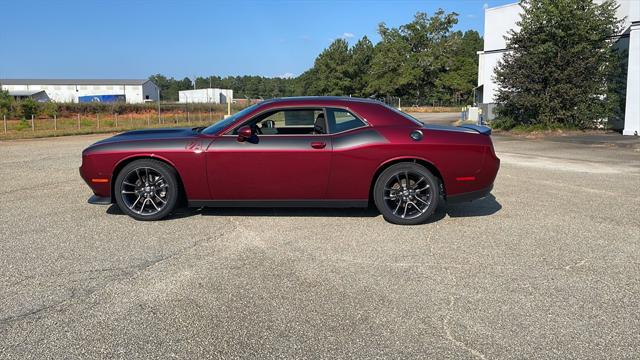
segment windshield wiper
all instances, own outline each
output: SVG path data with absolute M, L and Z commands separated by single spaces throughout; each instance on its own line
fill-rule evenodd
M 196 127 L 192 128 L 193 131 L 197 133 L 199 133 L 207 127 L 204 126 L 199 126 L 201 127 Z

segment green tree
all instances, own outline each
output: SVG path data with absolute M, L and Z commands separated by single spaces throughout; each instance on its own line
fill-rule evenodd
M 470 103 L 473 101 L 472 96 L 472 91 L 477 82 L 478 62 L 477 52 L 483 48 L 483 40 L 477 31 L 471 30 L 464 32 L 455 32 L 451 35 L 452 41 L 451 55 L 445 71 L 440 72 L 435 82 L 435 87 L 438 94 L 436 97 L 440 100 L 451 104 Z
M 365 36 L 357 42 L 350 50 L 351 63 L 349 65 L 349 77 L 351 81 L 351 88 L 354 94 L 352 95 L 364 97 L 368 96 L 369 94 L 366 90 L 369 79 L 369 74 L 374 53 L 374 46 L 367 36 Z
M 375 47 L 374 56 L 371 62 L 369 79 L 366 91 L 377 96 L 386 96 L 391 95 L 402 96 L 409 92 L 411 85 L 417 83 L 417 74 L 409 57 L 412 48 L 398 29 L 388 29 L 383 22 L 379 26 L 378 31 L 382 39 Z
M 311 68 L 303 73 L 294 80 L 293 89 L 293 94 L 298 95 L 313 95 L 313 90 L 312 88 L 314 83 L 318 78 L 317 72 L 315 68 Z
M 589 0 L 522 0 L 523 15 L 518 23 L 520 30 L 510 32 L 507 44 L 509 50 L 496 68 L 495 77 L 500 88 L 497 93 L 498 113 L 503 119 L 501 126 L 507 127 L 519 124 L 535 124 L 547 127 L 563 126 L 585 128 L 592 127 L 597 121 L 610 116 L 617 101 L 607 81 L 616 69 L 619 59 L 612 47 L 613 37 L 618 34 L 621 24 L 615 13 L 617 6 L 613 0 L 607 0 L 599 4 Z
M 10 96 L 8 91 L 4 90 L 0 90 L 0 115 L 5 115 L 9 116 L 13 106 L 13 98 Z
M 38 103 L 32 99 L 31 98 L 27 98 L 19 102 L 21 111 L 21 114 L 24 119 L 29 119 L 33 116 L 36 116 L 38 113 Z
M 433 99 L 438 95 L 436 88 L 436 81 L 441 73 L 446 71 L 451 59 L 453 46 L 456 39 L 451 36 L 451 29 L 457 22 L 457 13 L 446 13 L 440 8 L 430 17 L 426 13 L 418 12 L 415 16 L 413 21 L 398 28 L 387 28 L 384 23 L 380 24 L 378 31 L 382 39 L 376 46 L 374 57 L 371 64 L 371 74 L 368 91 L 380 95 L 408 96 L 416 100 Z
M 349 51 L 349 46 L 346 40 L 342 39 L 337 39 L 315 59 L 313 73 L 315 78 L 309 85 L 308 91 L 308 95 L 349 95 L 352 91 L 350 75 L 350 71 L 351 55 Z
M 156 74 L 149 77 L 149 80 L 153 81 L 159 88 L 160 90 L 160 98 L 162 101 L 166 101 L 169 88 L 170 88 L 171 84 L 174 80 L 173 78 L 170 79 L 160 74 Z
M 162 101 L 178 101 L 178 92 L 182 90 L 186 90 L 193 89 L 193 85 L 192 80 L 186 77 L 181 80 L 177 80 L 173 78 L 168 78 L 160 74 L 156 74 L 149 77 L 149 79 L 155 83 L 160 89 L 160 97 Z
M 425 13 L 417 13 L 413 21 L 397 28 L 388 28 L 383 22 L 378 29 L 382 39 L 376 46 L 365 35 L 351 48 L 345 39 L 337 39 L 316 57 L 313 67 L 295 78 L 273 78 L 258 76 L 196 77 L 196 88 L 216 87 L 233 89 L 235 97 L 265 98 L 300 95 L 315 95 L 396 96 L 408 97 L 417 102 L 429 102 L 433 101 L 455 103 L 468 100 L 477 78 L 477 51 L 482 48 L 482 39 L 476 31 L 452 32 L 451 28 L 457 21 L 457 14 L 439 10 L 430 17 Z M 192 89 L 190 79 L 177 80 L 158 74 L 149 77 L 161 88 L 162 100 L 177 101 L 179 90 Z

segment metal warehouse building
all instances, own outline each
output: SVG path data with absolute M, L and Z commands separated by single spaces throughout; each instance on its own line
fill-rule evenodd
M 100 101 L 101 97 L 105 98 L 124 97 L 127 103 L 141 103 L 151 101 L 157 101 L 159 98 L 159 89 L 153 82 L 147 79 L 0 79 L 0 89 L 11 92 L 20 91 L 27 91 L 31 92 L 44 91 L 51 100 L 57 102 L 79 102 L 79 97 L 90 97 L 96 101 Z
M 507 51 L 505 38 L 510 30 L 517 29 L 517 22 L 520 18 L 522 9 L 519 3 L 512 4 L 485 9 L 484 29 L 484 50 L 478 52 L 479 58 L 477 101 L 481 104 L 485 118 L 492 119 L 496 93 L 498 86 L 494 79 L 494 71 L 503 54 Z M 640 0 L 616 0 L 619 6 L 617 13 L 618 18 L 624 19 L 623 29 L 615 46 L 619 49 L 628 51 L 627 68 L 626 101 L 624 123 L 612 124 L 623 130 L 623 135 L 640 135 Z M 604 0 L 593 0 L 600 3 Z
M 233 101 L 233 90 L 229 89 L 209 88 L 204 89 L 188 90 L 179 91 L 179 103 L 204 103 L 225 104 L 229 102 L 232 103 Z

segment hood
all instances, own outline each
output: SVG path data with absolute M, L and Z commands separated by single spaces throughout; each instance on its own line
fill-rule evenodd
M 116 135 L 102 140 L 93 145 L 96 145 L 118 142 L 148 140 L 167 140 L 191 137 L 195 136 L 197 133 L 194 128 L 161 128 L 157 129 L 151 129 L 135 130 L 122 133 Z

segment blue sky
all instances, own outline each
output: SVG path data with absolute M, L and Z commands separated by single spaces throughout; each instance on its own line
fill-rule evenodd
M 250 75 L 278 76 L 286 74 L 297 75 L 309 68 L 317 55 L 336 38 L 344 37 L 352 44 L 365 34 L 376 43 L 379 39 L 376 31 L 378 23 L 383 22 L 394 27 L 409 22 L 418 10 L 431 14 L 439 8 L 460 14 L 456 29 L 483 31 L 483 7 L 511 3 L 515 0 L 395 1 L 352 0 L 348 1 L 187 1 L 169 0 L 53 1 L 3 1 L 2 6 L 3 19 L 0 25 L 0 78 L 145 78 L 152 74 L 159 73 L 177 78 L 214 75 Z

